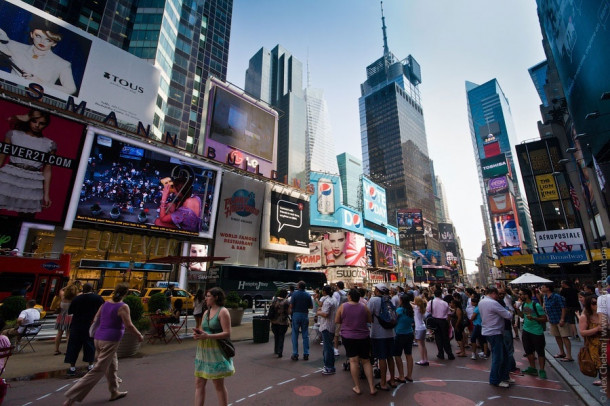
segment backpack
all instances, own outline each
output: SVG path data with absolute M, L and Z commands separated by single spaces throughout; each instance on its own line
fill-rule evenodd
M 540 317 L 540 315 L 537 310 L 537 304 L 533 302 L 532 303 L 533 307 L 532 305 L 534 311 L 536 315 L 536 317 Z M 539 322 L 537 323 L 541 324 L 543 331 L 546 331 L 547 327 L 546 322 Z
M 393 329 L 397 324 L 397 316 L 396 309 L 391 300 L 389 295 L 383 295 L 381 298 L 381 308 L 379 314 L 377 317 L 381 326 L 385 329 Z
M 337 305 L 337 309 L 342 304 L 348 301 L 347 295 L 344 291 L 340 290 L 339 291 L 340 300 L 339 303 Z
M 274 298 L 268 309 L 267 316 L 267 317 L 269 320 L 273 320 L 277 318 L 278 315 L 277 306 L 278 301 L 277 298 Z

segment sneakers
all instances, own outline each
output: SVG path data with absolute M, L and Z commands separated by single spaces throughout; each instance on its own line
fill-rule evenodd
M 472 360 L 477 360 L 477 355 L 473 353 L 471 357 Z
M 339 356 L 340 354 L 339 350 L 336 348 L 334 348 L 334 356 Z
M 333 368 L 324 367 L 322 371 L 322 374 L 325 375 L 332 375 L 336 373 L 336 370 Z
M 545 370 L 540 369 L 542 370 L 537 371 L 539 372 L 538 373 L 539 378 L 543 379 L 547 379 L 547 375 L 545 371 Z
M 455 360 L 455 356 L 453 354 L 449 354 L 448 356 L 448 360 Z
M 309 354 L 305 354 L 304 353 L 303 358 L 304 361 L 308 361 L 309 359 Z
M 508 388 L 510 387 L 510 383 L 507 381 L 503 381 L 501 382 L 496 386 L 504 388 Z
M 298 361 L 299 358 L 298 355 L 292 355 L 291 358 L 291 360 L 296 361 Z
M 429 366 L 429 362 L 427 361 L 423 361 L 419 360 L 421 361 L 415 362 L 416 365 L 423 366 Z
M 524 374 L 530 375 L 532 376 L 536 376 L 538 375 L 538 371 L 537 369 L 530 366 L 530 367 L 526 368 L 528 369 L 522 370 L 523 375 Z
M 67 372 L 67 376 L 72 377 L 72 376 L 76 376 L 76 368 L 74 367 L 70 367 L 68 371 Z
M 89 366 L 88 364 L 87 370 L 90 371 L 94 368 L 94 364 L 90 364 Z
M 484 358 L 485 357 L 485 353 L 482 351 L 478 353 L 478 355 L 480 358 Z
M 516 382 L 514 379 L 510 378 L 509 379 L 507 382 L 510 384 L 515 384 Z

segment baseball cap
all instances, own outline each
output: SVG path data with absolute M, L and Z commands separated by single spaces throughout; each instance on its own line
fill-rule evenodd
M 375 288 L 382 292 L 387 292 L 389 291 L 388 287 L 384 284 L 382 283 L 377 283 L 379 284 L 375 284 L 374 287 Z

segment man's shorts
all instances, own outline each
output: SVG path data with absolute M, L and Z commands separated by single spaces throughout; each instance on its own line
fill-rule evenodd
M 571 333 L 569 327 L 566 322 L 563 327 L 559 326 L 559 324 L 550 324 L 550 334 L 555 337 L 560 337 L 565 338 L 570 337 Z
M 537 353 L 539 357 L 545 357 L 545 349 L 546 343 L 544 334 L 540 335 L 536 335 L 523 330 L 522 335 L 522 342 L 525 355 L 529 355 L 535 352 Z
M 571 307 L 566 307 L 565 323 L 570 324 L 576 324 L 576 310 L 578 309 Z
M 377 359 L 387 359 L 393 357 L 394 337 L 388 338 L 371 338 L 372 344 L 372 349 L 373 357 Z

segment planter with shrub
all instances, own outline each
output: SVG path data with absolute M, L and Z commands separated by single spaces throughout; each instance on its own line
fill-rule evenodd
M 128 295 L 124 299 L 125 304 L 129 305 L 131 320 L 135 327 L 143 334 L 150 328 L 150 322 L 147 317 L 143 317 L 144 313 L 144 309 L 140 299 L 135 296 Z M 132 333 L 128 330 L 126 330 L 119 344 L 117 351 L 117 356 L 121 358 L 133 356 L 139 351 L 141 344 L 137 336 Z
M 247 302 L 242 300 L 239 296 L 236 291 L 232 291 L 227 294 L 224 307 L 228 309 L 231 319 L 231 326 L 233 327 L 241 325 L 245 309 L 247 306 Z

